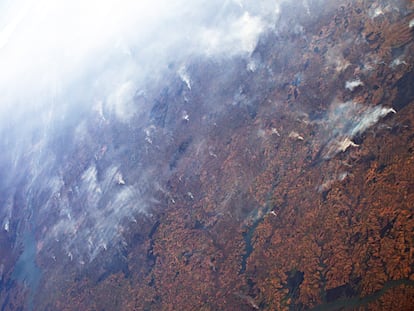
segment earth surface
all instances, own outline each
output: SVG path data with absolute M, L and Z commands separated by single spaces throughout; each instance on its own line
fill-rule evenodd
M 184 64 L 169 62 L 161 79 L 136 89 L 129 104 L 140 109 L 129 114 L 126 122 L 101 103 L 73 108 L 67 107 L 49 124 L 47 140 L 37 125 L 21 135 L 14 119 L 1 127 L 0 185 L 0 310 L 393 310 L 414 310 L 414 5 L 412 1 L 353 1 L 329 1 L 282 2 L 274 28 L 262 33 L 251 54 L 224 58 L 189 56 Z

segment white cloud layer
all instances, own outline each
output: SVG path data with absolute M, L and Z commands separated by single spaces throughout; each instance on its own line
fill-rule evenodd
M 191 1 L 177 0 L 173 1 L 161 0 L 154 1 L 110 0 L 95 1 L 67 0 L 62 1 L 38 0 L 4 1 L 0 15 L 0 90 L 0 112 L 2 116 L 17 109 L 39 109 L 43 106 L 48 106 L 82 82 L 89 93 L 85 92 L 82 97 L 84 101 L 83 105 L 87 105 L 88 96 L 100 97 L 112 107 L 120 107 L 118 112 L 121 117 L 130 110 L 121 106 L 129 101 L 128 94 L 121 90 L 126 84 L 132 84 L 137 88 L 147 80 L 158 76 L 171 61 L 182 61 L 191 56 L 229 57 L 239 55 L 247 55 L 253 51 L 259 37 L 267 28 L 271 27 L 278 10 L 278 3 L 273 1 L 221 1 L 215 0 L 211 1 L 199 0 Z

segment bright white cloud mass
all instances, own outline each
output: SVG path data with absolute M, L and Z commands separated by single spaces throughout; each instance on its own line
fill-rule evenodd
M 87 95 L 93 96 L 105 101 L 110 96 L 108 103 L 118 110 L 119 116 L 125 116 L 122 104 L 128 101 L 126 97 L 131 95 L 127 88 L 131 83 L 136 87 L 151 78 L 156 78 L 166 67 L 170 61 L 184 61 L 187 57 L 198 55 L 224 57 L 251 53 L 255 47 L 260 34 L 270 26 L 277 11 L 278 3 L 273 1 L 262 1 L 262 5 L 249 5 L 241 1 L 185 1 L 181 0 L 173 1 L 162 0 L 154 1 L 107 0 L 99 1 L 40 1 L 25 0 L 21 1 L 3 1 L 1 8 L 0 22 L 0 95 L 2 116 L 12 110 L 45 105 L 45 96 L 52 100 L 66 91 L 75 84 L 82 82 L 89 93 L 82 96 L 85 101 Z

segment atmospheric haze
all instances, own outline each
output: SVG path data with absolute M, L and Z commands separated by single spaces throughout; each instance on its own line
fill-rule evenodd
M 99 252 L 122 239 L 122 220 L 132 220 L 140 213 L 149 213 L 150 198 L 145 199 L 143 194 L 148 186 L 147 173 L 143 169 L 135 180 L 123 180 L 120 155 L 112 155 L 111 163 L 99 168 L 90 161 L 76 180 L 70 180 L 65 172 L 74 170 L 76 159 L 71 159 L 76 150 L 83 148 L 83 154 L 93 154 L 96 160 L 105 153 L 92 137 L 91 132 L 98 130 L 88 127 L 87 118 L 96 117 L 103 124 L 112 120 L 126 124 L 135 116 L 142 116 L 143 127 L 148 120 L 148 106 L 133 100 L 137 94 L 144 94 L 152 85 L 161 84 L 166 71 L 176 68 L 176 73 L 190 89 L 193 83 L 187 69 L 189 59 L 229 59 L 234 57 L 249 58 L 262 34 L 273 28 L 280 12 L 280 3 L 273 1 L 166 1 L 129 1 L 125 0 L 79 1 L 22 0 L 18 1 L 1 1 L 0 6 L 0 128 L 1 145 L 0 166 L 3 178 L 0 187 L 3 194 L 1 201 L 0 222 L 5 231 L 21 230 L 25 232 L 35 230 L 43 232 L 37 246 L 38 252 L 46 249 L 47 256 L 56 257 L 49 245 L 59 245 L 67 258 L 83 264 L 94 259 Z M 22 196 L 22 202 L 17 208 L 16 193 Z
M 190 92 L 198 85 L 192 79 L 189 67 L 193 59 L 223 61 L 237 58 L 245 60 L 247 71 L 254 72 L 261 61 L 251 57 L 260 39 L 268 32 L 282 31 L 288 25 L 278 24 L 283 5 L 289 1 L 197 0 L 192 1 L 176 0 L 136 1 L 118 0 L 88 1 L 12 0 L 0 2 L 0 135 L 1 141 L 0 168 L 2 176 L 0 183 L 0 224 L 5 231 L 42 232 L 36 250 L 56 259 L 52 245 L 58 245 L 67 259 L 82 264 L 92 261 L 101 252 L 122 241 L 123 224 L 125 220 L 132 221 L 140 214 L 151 215 L 151 204 L 157 203 L 155 199 L 146 195 L 148 188 L 163 188 L 152 181 L 153 168 L 136 166 L 133 172 L 127 172 L 123 165 L 126 149 L 115 152 L 113 145 L 95 142 L 101 128 L 91 128 L 89 120 L 93 119 L 103 128 L 112 122 L 128 127 L 133 119 L 142 122 L 134 127 L 142 127 L 146 143 L 152 144 L 151 133 L 157 130 L 150 122 L 150 105 L 145 98 L 154 85 L 162 85 L 165 77 L 173 70 Z M 352 102 L 342 103 L 332 102 L 332 109 L 320 123 L 327 142 L 325 158 L 329 158 L 352 144 L 352 138 L 374 124 L 392 110 L 381 107 L 365 108 Z M 318 11 L 316 4 L 329 2 L 304 0 L 299 4 L 304 16 L 312 16 Z M 336 66 L 337 72 L 344 69 L 332 50 L 332 60 L 326 59 L 327 66 Z M 363 81 L 346 83 L 349 92 L 364 85 Z M 300 36 L 304 30 L 299 21 L 294 31 Z M 75 180 L 64 173 L 78 170 Z M 183 110 L 182 117 L 187 122 L 191 117 Z M 108 160 L 103 164 L 98 162 L 105 154 Z M 72 158 L 78 150 L 82 150 L 78 158 Z M 92 160 L 82 162 L 86 157 Z M 20 199 L 17 204 L 16 193 Z

